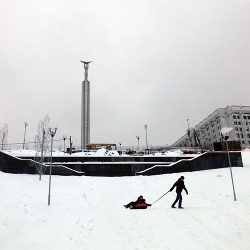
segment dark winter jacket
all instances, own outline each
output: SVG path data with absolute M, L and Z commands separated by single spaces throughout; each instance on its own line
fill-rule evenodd
M 182 192 L 183 188 L 188 195 L 188 192 L 185 186 L 184 181 L 180 180 L 182 179 L 180 177 L 174 184 L 170 190 L 171 192 L 176 186 L 176 192 Z
M 138 197 L 137 201 L 134 203 L 139 204 L 146 204 L 148 206 L 150 206 L 150 204 L 147 204 L 146 201 L 145 199 L 140 199 L 140 197 Z

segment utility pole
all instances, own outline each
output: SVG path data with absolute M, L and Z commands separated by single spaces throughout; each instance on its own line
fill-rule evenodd
M 28 125 L 28 123 L 26 122 L 24 122 L 25 128 L 24 136 L 23 147 L 24 150 L 25 146 L 25 141 L 26 133 L 26 129 Z
M 140 136 L 138 135 L 136 135 L 136 137 L 138 141 L 138 154 L 139 152 L 139 142 Z
M 144 125 L 144 126 L 146 133 L 146 145 L 147 149 L 149 149 L 148 146 L 147 131 L 147 129 L 148 125 Z

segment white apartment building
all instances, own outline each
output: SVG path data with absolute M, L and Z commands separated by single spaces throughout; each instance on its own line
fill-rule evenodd
M 187 133 L 174 143 L 171 147 L 190 147 L 199 146 L 199 142 L 204 149 L 213 149 L 213 143 L 221 141 L 222 139 L 220 132 L 223 127 L 230 127 L 234 128 L 229 134 L 229 141 L 240 141 L 241 147 L 246 148 L 250 147 L 250 106 L 240 106 L 232 105 L 225 108 L 219 108 L 212 113 L 202 121 L 194 127 L 187 130 Z M 196 138 L 195 133 L 197 136 Z

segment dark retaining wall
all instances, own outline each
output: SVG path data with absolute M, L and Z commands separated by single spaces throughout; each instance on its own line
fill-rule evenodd
M 19 159 L 21 158 L 11 156 L 2 152 L 0 152 L 0 171 L 2 171 L 8 173 L 22 173 L 35 174 L 36 172 L 36 164 L 34 161 L 27 159 Z
M 160 173 L 163 174 L 183 172 L 187 172 L 204 170 L 220 168 L 229 167 L 228 154 L 227 152 L 209 152 L 192 159 L 184 159 L 173 164 L 174 165 L 166 166 L 156 165 L 156 166 L 150 169 L 143 171 L 137 173 L 137 175 L 156 175 Z M 241 156 L 241 152 L 230 152 L 230 156 L 231 166 L 234 167 L 243 167 L 242 157 Z
M 144 175 L 151 175 L 171 173 L 182 172 L 196 171 L 208 169 L 228 167 L 229 166 L 227 153 L 223 152 L 210 152 L 200 155 L 196 158 L 178 157 L 149 157 L 137 156 L 121 157 L 117 156 L 111 157 L 107 156 L 103 157 L 53 157 L 53 164 L 63 165 L 69 168 L 61 166 L 52 166 L 52 174 L 63 175 L 80 175 L 84 173 L 88 176 L 123 176 Z M 31 159 L 22 157 L 22 159 L 0 152 L 0 171 L 11 173 L 17 173 L 36 174 L 35 162 Z M 231 152 L 230 157 L 232 166 L 239 167 L 243 167 L 242 160 L 240 152 Z M 49 174 L 49 167 L 48 167 L 44 174 Z M 72 171 L 79 171 L 78 173 Z M 170 165 L 171 162 L 174 165 Z
M 53 163 L 70 162 L 82 162 L 80 163 L 89 162 L 108 162 L 112 163 L 123 162 L 171 162 L 176 162 L 177 160 L 190 158 L 189 159 L 193 158 L 194 157 L 176 156 L 126 156 L 81 156 L 83 157 L 71 155 L 73 156 L 54 156 L 53 159 Z M 20 157 L 18 158 L 27 159 L 34 159 L 34 157 Z

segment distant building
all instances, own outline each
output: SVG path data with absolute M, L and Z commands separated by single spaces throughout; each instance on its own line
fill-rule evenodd
M 193 128 L 188 128 L 187 133 L 174 143 L 170 147 L 190 147 L 199 146 L 199 142 L 204 149 L 213 149 L 213 142 L 220 142 L 222 139 L 220 132 L 223 127 L 230 127 L 234 128 L 229 134 L 229 141 L 240 141 L 241 147 L 243 148 L 250 147 L 250 106 L 238 106 L 232 105 L 225 108 L 220 108 L 216 110 L 207 117 Z

